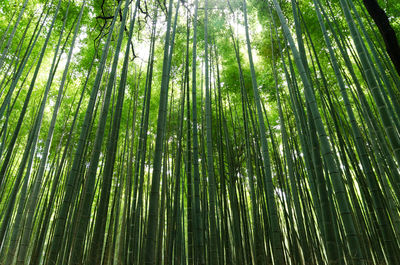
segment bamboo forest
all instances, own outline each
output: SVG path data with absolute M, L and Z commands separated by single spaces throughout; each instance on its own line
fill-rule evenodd
M 207 265 L 332 265 L 400 265 L 400 45 L 400 1 L 394 0 L 28 0 L 0 0 L 0 265 Z

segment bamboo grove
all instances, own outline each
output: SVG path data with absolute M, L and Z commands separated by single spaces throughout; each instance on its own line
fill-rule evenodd
M 10 265 L 121 264 L 239 264 L 400 264 L 400 78 L 387 52 L 379 31 L 360 0 L 248 0 L 169 0 L 165 1 L 141 0 L 4 0 L 0 5 L 0 264 Z M 393 2 L 385 8 L 395 29 L 400 33 L 400 4 Z

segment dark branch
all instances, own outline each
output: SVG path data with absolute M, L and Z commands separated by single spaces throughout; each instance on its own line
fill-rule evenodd
M 394 30 L 391 26 L 388 17 L 383 9 L 379 5 L 376 0 L 362 0 L 369 14 L 372 18 L 377 26 L 381 34 L 385 44 L 387 52 L 395 67 L 397 72 L 400 77 L 400 46 Z
M 107 20 L 112 19 L 115 17 L 113 16 L 97 16 L 96 19 L 100 19 Z

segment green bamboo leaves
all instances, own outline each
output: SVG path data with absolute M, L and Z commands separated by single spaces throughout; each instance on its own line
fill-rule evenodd
M 400 81 L 375 29 L 359 1 L 341 0 L 337 3 L 317 0 L 261 1 L 232 0 L 225 2 L 211 0 L 163 1 L 33 1 L 22 0 L 15 3 L 0 1 L 0 169 L 0 264 L 22 264 L 93 264 L 176 265 L 185 264 L 399 264 L 400 230 L 399 194 L 400 190 L 400 117 L 398 88 Z

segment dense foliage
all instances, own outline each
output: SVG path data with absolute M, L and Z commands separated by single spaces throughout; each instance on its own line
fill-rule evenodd
M 358 264 L 400 264 L 400 78 L 389 57 L 380 34 L 360 0 L 287 0 L 169 1 L 135 0 L 2 0 L 0 6 L 0 264 Z M 400 32 L 400 3 L 393 1 L 378 1 L 396 32 Z

